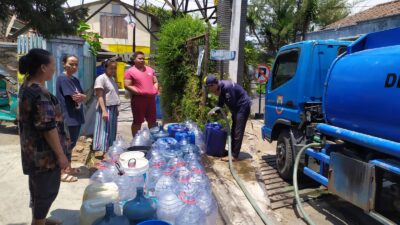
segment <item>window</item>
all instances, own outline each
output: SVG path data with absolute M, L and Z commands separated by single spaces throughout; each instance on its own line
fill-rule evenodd
M 281 53 L 276 60 L 273 72 L 273 77 L 271 89 L 275 89 L 282 85 L 288 81 L 295 75 L 297 67 L 299 56 L 300 49 L 296 49 L 285 52 Z
M 100 20 L 101 27 L 100 32 L 102 37 L 105 38 L 115 38 L 126 39 L 128 38 L 127 29 L 127 23 L 124 19 L 125 16 L 115 16 L 101 15 Z
M 337 56 L 339 56 L 344 53 L 347 52 L 347 46 L 340 46 L 337 51 Z

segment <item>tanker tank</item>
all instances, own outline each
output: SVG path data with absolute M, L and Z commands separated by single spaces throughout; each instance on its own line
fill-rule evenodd
M 337 59 L 332 65 L 326 80 L 323 105 L 326 120 L 329 124 L 346 129 L 382 138 L 398 142 L 400 141 L 400 40 L 393 40 L 389 38 L 398 39 L 399 29 L 391 30 L 379 35 L 365 37 L 349 47 L 348 53 Z M 395 31 L 397 35 L 393 35 Z

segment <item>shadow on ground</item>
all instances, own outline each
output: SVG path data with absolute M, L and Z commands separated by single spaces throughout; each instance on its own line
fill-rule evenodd
M 355 224 L 362 225 L 378 225 L 382 224 L 363 212 L 362 209 L 358 208 L 336 196 L 329 194 L 327 194 L 316 200 L 310 201 L 307 203 L 317 211 L 325 216 L 326 220 L 331 222 L 332 224 L 339 225 Z
M 79 223 L 80 210 L 60 209 L 56 209 L 56 210 L 51 211 L 48 218 L 50 219 L 61 220 L 63 225 L 78 225 Z
M 316 211 L 317 213 L 323 215 L 325 221 L 329 221 L 329 224 L 340 225 L 356 224 L 359 225 L 376 225 L 380 224 L 371 217 L 355 206 L 329 193 L 326 188 L 322 186 L 308 177 L 301 173 L 299 177 L 299 188 L 300 198 L 307 203 L 303 204 L 307 213 L 307 207 L 312 218 Z M 282 180 L 276 170 L 276 155 L 267 154 L 262 156 L 262 161 L 263 165 L 261 171 L 263 174 L 262 179 L 265 183 L 265 187 L 271 202 L 271 209 L 276 210 L 282 208 L 294 210 L 295 214 L 297 218 L 302 218 L 301 214 L 299 213 L 295 204 L 292 182 L 289 182 Z M 311 206 L 314 210 L 309 210 Z
M 1 123 L 0 126 L 0 134 L 7 134 L 14 135 L 18 135 L 18 127 L 16 125 L 9 123 Z

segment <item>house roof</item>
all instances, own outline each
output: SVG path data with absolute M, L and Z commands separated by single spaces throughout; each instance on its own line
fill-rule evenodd
M 126 5 L 129 9 L 134 10 L 143 14 L 146 14 L 152 17 L 156 17 L 154 15 L 147 12 L 139 8 L 135 7 L 131 5 L 118 0 L 114 0 L 109 4 L 115 3 L 123 5 Z M 102 5 L 108 2 L 108 0 L 99 0 L 97 1 L 96 1 L 88 3 L 84 3 L 83 6 L 87 8 L 88 7 L 95 5 Z M 68 10 L 75 9 L 82 7 L 82 5 L 79 5 L 75 6 L 72 7 L 66 9 Z
M 365 21 L 373 20 L 376 19 L 390 16 L 399 15 L 400 13 L 400 0 L 396 0 L 396 1 L 389 2 L 377 5 L 364 11 L 355 14 L 342 19 L 326 26 L 324 30 L 336 29 L 349 26 L 355 25 L 360 22 Z

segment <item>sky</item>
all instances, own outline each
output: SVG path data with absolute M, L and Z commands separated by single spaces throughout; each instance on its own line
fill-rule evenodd
M 352 5 L 351 10 L 351 14 L 353 14 L 367 9 L 379 4 L 391 1 L 393 0 L 348 0 L 348 4 Z M 156 6 L 161 7 L 165 4 L 163 0 L 147 0 L 147 2 Z M 81 4 L 82 0 L 68 0 L 68 4 L 71 6 L 75 6 Z M 195 4 L 194 0 L 189 0 L 189 9 L 193 9 L 197 8 L 196 4 Z M 121 0 L 124 2 L 133 5 L 133 0 Z M 145 3 L 145 0 L 137 0 L 137 4 L 140 5 Z M 206 0 L 208 1 L 208 5 L 213 5 L 214 0 Z M 84 0 L 85 3 L 93 2 L 97 0 Z M 356 2 L 361 2 L 357 4 L 353 4 Z M 166 8 L 170 8 L 167 5 Z M 202 0 L 199 1 L 202 2 Z
M 147 0 L 148 5 L 149 3 L 159 7 L 161 7 L 164 5 L 164 1 L 162 0 Z M 67 1 L 70 6 L 74 6 L 79 5 L 82 3 L 82 0 L 69 0 Z M 197 5 L 196 5 L 194 0 L 189 0 L 189 4 L 188 9 L 192 9 L 197 8 Z M 121 1 L 132 5 L 133 5 L 134 0 L 123 0 Z M 136 0 L 137 4 L 140 5 L 145 4 L 145 0 Z M 84 0 L 84 3 L 88 3 L 93 2 L 98 0 Z M 209 5 L 213 5 L 214 0 L 207 0 L 208 4 Z M 168 5 L 165 6 L 166 9 L 170 9 Z M 204 0 L 200 0 L 201 4 L 203 1 Z M 178 2 L 181 2 L 181 0 L 178 0 Z M 171 2 L 171 0 L 168 1 Z
M 348 3 L 352 5 L 354 5 L 351 9 L 351 14 L 357 13 L 358 12 L 363 11 L 376 5 L 379 4 L 389 2 L 394 0 L 348 0 Z M 357 4 L 355 4 L 353 3 L 356 2 L 361 2 Z

